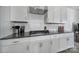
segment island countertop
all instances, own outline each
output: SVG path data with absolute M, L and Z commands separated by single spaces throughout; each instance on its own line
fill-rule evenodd
M 24 35 L 19 35 L 18 37 L 18 34 L 12 34 L 7 36 L 3 38 L 0 38 L 0 40 L 6 40 L 11 39 L 24 38 L 31 37 L 42 36 L 49 35 L 62 34 L 67 33 L 71 33 L 73 32 L 69 32 L 57 33 L 46 33 L 48 34 L 44 33 L 39 35 L 30 35 L 29 32 L 25 32 Z

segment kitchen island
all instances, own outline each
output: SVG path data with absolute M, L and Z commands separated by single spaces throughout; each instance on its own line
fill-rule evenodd
M 37 35 L 29 35 L 29 32 L 27 32 L 23 35 L 25 36 L 21 36 L 13 35 L 13 34 L 8 36 L 4 38 L 1 38 L 0 41 L 0 52 L 3 53 L 54 53 L 62 51 L 67 49 L 75 47 L 74 46 L 74 33 L 72 32 L 56 33 L 52 33 Z

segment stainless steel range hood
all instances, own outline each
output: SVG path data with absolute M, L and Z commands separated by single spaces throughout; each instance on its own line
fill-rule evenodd
M 38 6 L 30 6 L 29 9 L 29 13 L 41 15 L 44 15 L 47 11 L 47 7 L 45 6 L 40 6 L 42 7 Z

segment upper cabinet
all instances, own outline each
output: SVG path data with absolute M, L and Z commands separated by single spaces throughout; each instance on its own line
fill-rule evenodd
M 65 7 L 55 6 L 48 6 L 48 8 L 47 19 L 45 18 L 46 19 L 46 23 L 65 23 L 67 19 L 67 9 Z
M 28 7 L 24 6 L 12 6 L 11 9 L 11 21 L 27 21 L 28 17 Z
M 47 24 L 48 23 L 53 23 L 54 21 L 54 7 L 48 7 L 48 12 L 45 18 Z
M 62 23 L 66 23 L 67 22 L 67 18 L 68 14 L 67 16 L 68 11 L 67 13 L 68 9 L 67 7 L 61 7 L 60 14 L 60 19 Z
M 61 8 L 59 7 L 54 7 L 54 21 L 52 22 L 57 23 L 61 23 L 60 13 L 61 14 L 60 12 Z

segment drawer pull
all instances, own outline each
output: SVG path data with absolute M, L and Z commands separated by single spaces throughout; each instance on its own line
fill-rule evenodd
M 69 41 L 69 38 L 66 40 Z
M 29 50 L 29 46 L 28 45 L 26 49 Z
M 43 44 L 41 42 L 39 46 L 42 47 Z
M 53 44 L 51 40 L 50 42 L 51 46 Z
M 15 41 L 12 43 L 16 43 L 20 41 Z

